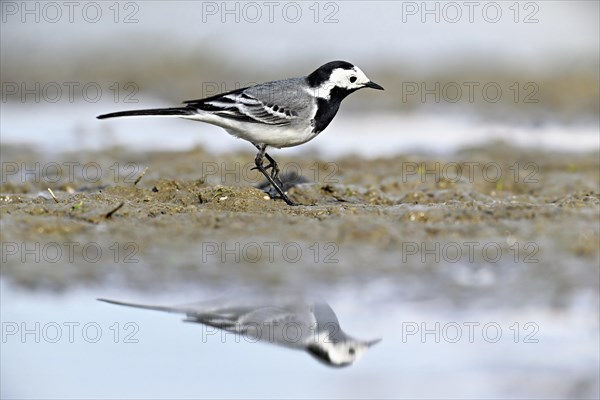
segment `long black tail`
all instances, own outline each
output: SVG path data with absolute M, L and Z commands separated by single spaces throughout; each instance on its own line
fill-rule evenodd
M 192 109 L 184 107 L 177 107 L 175 108 L 147 109 L 139 110 L 135 110 L 116 112 L 97 116 L 98 119 L 104 119 L 120 117 L 135 116 L 180 116 L 193 114 L 194 112 Z
M 183 312 L 180 310 L 176 307 L 160 306 L 150 305 L 138 304 L 119 301 L 101 298 L 99 298 L 96 300 L 112 304 L 125 306 L 145 309 L 152 310 L 170 312 Z

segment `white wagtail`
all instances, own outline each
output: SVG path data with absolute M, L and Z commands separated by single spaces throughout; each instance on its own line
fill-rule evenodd
M 287 204 L 297 205 L 288 198 L 283 190 L 281 181 L 278 177 L 279 169 L 274 159 L 265 152 L 268 146 L 279 148 L 296 146 L 307 142 L 315 137 L 326 128 L 335 116 L 343 99 L 356 90 L 367 87 L 382 90 L 381 86 L 373 82 L 357 67 L 345 61 L 334 61 L 323 65 L 307 76 L 274 81 L 235 90 L 203 99 L 186 101 L 182 107 L 125 111 L 99 115 L 99 119 L 130 116 L 169 116 L 200 121 L 219 126 L 234 136 L 251 142 L 259 151 L 255 159 L 256 168 L 263 174 Z M 263 163 L 263 157 L 270 161 L 266 167 Z M 271 167 L 271 174 L 266 172 Z
M 186 314 L 184 321 L 202 324 L 245 336 L 253 341 L 260 341 L 306 351 L 320 361 L 331 367 L 340 367 L 349 366 L 363 355 L 368 348 L 382 340 L 362 341 L 351 337 L 341 330 L 336 314 L 327 303 L 294 298 L 263 300 L 255 298 L 243 298 L 234 300 L 218 300 L 171 307 L 137 304 L 105 299 L 97 299 L 108 303 L 145 309 Z

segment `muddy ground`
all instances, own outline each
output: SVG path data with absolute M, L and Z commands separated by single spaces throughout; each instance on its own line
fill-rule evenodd
M 403 154 L 390 158 L 368 160 L 350 156 L 332 162 L 312 153 L 289 158 L 284 150 L 271 152 L 286 173 L 298 172 L 308 181 L 288 189 L 290 197 L 303 205 L 294 208 L 254 187 L 263 181 L 252 168 L 253 151 L 221 155 L 210 154 L 199 148 L 182 152 L 137 152 L 121 148 L 71 154 L 41 154 L 25 147 L 3 146 L 1 199 L 2 280 L 23 288 L 61 291 L 86 286 L 120 286 L 142 290 L 170 287 L 200 286 L 215 289 L 259 285 L 329 289 L 350 285 L 370 297 L 424 299 L 441 296 L 448 302 L 464 305 L 475 300 L 491 305 L 543 304 L 559 307 L 598 298 L 600 171 L 598 153 L 573 154 L 521 149 L 495 142 L 486 147 L 466 149 L 451 155 Z

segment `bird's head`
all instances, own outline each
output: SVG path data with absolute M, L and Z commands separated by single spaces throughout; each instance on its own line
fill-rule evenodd
M 364 88 L 370 88 L 383 90 L 384 88 L 370 80 L 363 71 L 356 66 L 348 62 L 342 61 L 333 61 L 323 65 L 306 77 L 308 85 L 314 90 L 317 97 L 328 99 L 331 97 L 332 93 L 342 98 L 355 91 Z
M 350 365 L 362 357 L 371 346 L 379 342 L 382 339 L 378 339 L 370 341 L 362 341 L 354 339 L 350 339 L 337 342 L 327 341 L 318 341 L 308 346 L 307 350 L 309 353 L 320 361 L 331 367 L 345 367 Z

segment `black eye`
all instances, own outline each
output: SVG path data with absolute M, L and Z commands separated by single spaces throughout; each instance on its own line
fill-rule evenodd
M 354 355 L 355 353 L 355 349 L 353 348 L 349 348 L 348 352 L 350 355 Z M 355 77 L 352 78 L 356 79 Z
M 351 83 L 352 83 L 356 82 L 357 78 L 356 76 L 351 76 L 349 79 Z

